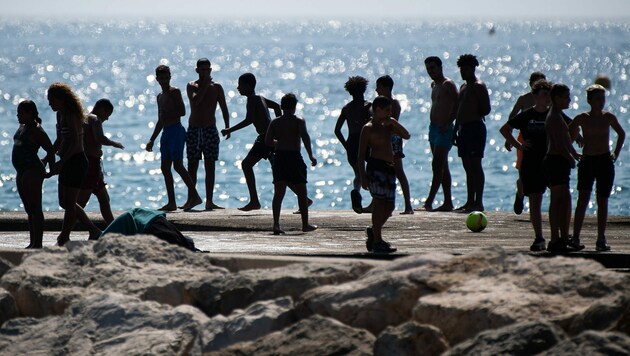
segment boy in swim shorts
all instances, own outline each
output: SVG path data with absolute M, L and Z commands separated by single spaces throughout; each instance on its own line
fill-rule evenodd
M 146 145 L 146 150 L 152 152 L 155 140 L 162 130 L 163 132 L 160 140 L 161 168 L 167 191 L 168 203 L 158 210 L 165 211 L 173 211 L 177 210 L 173 176 L 171 170 L 171 166 L 178 173 L 188 188 L 188 198 L 186 202 L 181 208 L 186 211 L 191 210 L 194 206 L 199 205 L 202 201 L 188 172 L 183 165 L 183 155 L 186 136 L 186 131 L 181 123 L 181 117 L 185 115 L 185 108 L 180 90 L 170 85 L 171 76 L 169 66 L 161 65 L 156 68 L 156 79 L 161 86 L 162 92 L 157 96 L 158 112 L 158 120 L 153 133 L 149 141 Z
M 373 198 L 372 221 L 372 226 L 366 229 L 367 238 L 366 247 L 368 251 L 378 253 L 389 253 L 397 251 L 391 245 L 382 239 L 382 228 L 394 210 L 396 179 L 394 164 L 394 154 L 391 143 L 391 138 L 393 134 L 399 135 L 402 139 L 410 139 L 410 134 L 400 123 L 391 117 L 391 100 L 383 96 L 379 96 L 373 100 L 373 118 L 362 129 L 359 142 L 358 167 L 362 187 L 369 190 Z M 369 148 L 370 156 L 365 156 Z
M 587 87 L 587 101 L 591 107 L 590 111 L 578 115 L 568 127 L 572 138 L 576 138 L 581 128 L 583 139 L 582 159 L 578 164 L 578 181 L 577 188 L 579 193 L 575 213 L 572 244 L 579 244 L 579 238 L 586 210 L 589 203 L 593 184 L 596 180 L 597 210 L 597 220 L 598 226 L 596 246 L 596 251 L 609 251 L 610 247 L 607 243 L 605 235 L 606 224 L 608 213 L 608 200 L 612 190 L 615 173 L 614 164 L 620 153 L 625 139 L 625 132 L 614 114 L 603 110 L 606 102 L 606 92 L 603 86 L 596 84 Z M 617 133 L 617 140 L 615 149 L 611 155 L 609 144 L 609 135 L 611 128 Z

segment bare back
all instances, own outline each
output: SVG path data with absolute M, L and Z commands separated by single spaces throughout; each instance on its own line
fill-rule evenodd
M 269 126 L 271 120 L 268 107 L 265 100 L 262 96 L 258 95 L 252 95 L 247 98 L 247 116 L 246 120 L 251 120 L 258 134 L 262 135 L 266 133 Z
M 430 121 L 435 125 L 442 128 L 448 127 L 455 119 L 457 107 L 457 89 L 455 83 L 450 79 L 445 77 L 443 81 L 439 83 L 434 81 L 432 85 L 431 97 L 432 103 L 430 114 Z
M 472 122 L 481 121 L 490 111 L 490 101 L 487 88 L 483 82 L 478 80 L 471 84 L 466 83 L 461 86 L 458 100 L 457 119 L 458 124 L 464 124 Z
M 301 151 L 301 139 L 306 131 L 305 120 L 294 115 L 282 115 L 282 116 L 271 121 L 268 132 L 269 138 L 276 141 L 275 149 L 279 151 Z
M 345 120 L 348 126 L 348 136 L 356 135 L 360 135 L 361 131 L 363 127 L 370 119 L 370 110 L 371 104 L 367 101 L 358 101 L 354 100 L 342 107 L 342 112 L 341 114 Z

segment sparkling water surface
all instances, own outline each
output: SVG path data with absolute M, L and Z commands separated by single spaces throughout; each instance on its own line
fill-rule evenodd
M 274 22 L 231 22 L 227 23 L 123 21 L 107 22 L 19 22 L 6 19 L 0 22 L 0 210 L 22 210 L 10 156 L 17 124 L 16 105 L 25 98 L 36 102 L 46 131 L 54 139 L 54 114 L 49 108 L 45 95 L 48 85 L 59 80 L 69 83 L 89 109 L 98 98 L 107 97 L 115 104 L 114 113 L 104 126 L 106 134 L 125 145 L 125 150 L 104 147 L 104 167 L 113 209 L 124 210 L 135 207 L 160 208 L 167 200 L 160 168 L 158 148 L 154 154 L 143 150 L 157 119 L 156 96 L 160 90 L 153 73 L 159 63 L 171 66 L 173 84 L 185 92 L 186 82 L 197 79 L 195 68 L 197 58 L 206 57 L 212 61 L 213 79 L 224 86 L 232 126 L 245 118 L 245 100 L 236 90 L 238 76 L 248 71 L 257 75 L 257 93 L 277 101 L 288 91 L 299 95 L 298 114 L 305 117 L 319 164 L 309 170 L 308 188 L 316 209 L 349 209 L 352 171 L 333 132 L 341 107 L 351 99 L 342 87 L 349 76 L 362 75 L 370 80 L 366 99 L 374 99 L 375 78 L 388 73 L 395 81 L 394 94 L 402 106 L 401 121 L 413 135 L 405 144 L 405 169 L 410 182 L 413 205 L 420 206 L 427 195 L 431 179 L 431 155 L 427 140 L 431 81 L 424 68 L 423 59 L 433 54 L 443 58 L 445 75 L 462 84 L 455 60 L 463 53 L 477 54 L 481 64 L 476 73 L 489 87 L 492 110 L 486 121 L 488 132 L 486 157 L 483 161 L 486 177 L 484 203 L 487 210 L 511 210 L 515 191 L 514 152 L 507 152 L 498 129 L 506 119 L 517 97 L 529 90 L 527 81 L 532 71 L 543 71 L 551 81 L 566 83 L 571 89 L 572 105 L 566 112 L 570 117 L 589 110 L 584 90 L 599 73 L 610 76 L 613 86 L 607 98 L 607 109 L 616 114 L 625 130 L 630 130 L 629 102 L 630 26 L 627 22 L 509 22 L 492 24 L 497 32 L 489 34 L 491 24 L 478 22 L 438 22 L 369 23 L 336 21 Z M 216 172 L 215 203 L 232 209 L 243 205 L 249 198 L 240 165 L 256 136 L 253 126 L 233 133 L 229 140 L 222 140 Z M 626 144 L 616 164 L 616 177 L 610 202 L 610 215 L 630 215 L 630 145 Z M 454 203 L 459 206 L 466 200 L 465 173 L 455 148 L 450 154 Z M 270 208 L 273 192 L 270 164 L 264 160 L 255 167 L 259 197 L 263 206 Z M 58 210 L 57 178 L 45 181 L 43 200 L 44 210 Z M 178 174 L 174 174 L 179 205 L 186 200 L 186 189 Z M 296 200 L 288 194 L 284 204 L 287 208 L 296 206 Z M 404 207 L 400 188 L 396 203 L 398 210 Z M 575 190 L 577 173 L 573 170 L 571 186 Z M 95 197 L 87 210 L 98 210 Z M 205 197 L 204 184 L 197 184 L 200 194 Z M 202 183 L 205 174 L 201 165 L 198 177 Z M 441 190 L 434 205 L 442 200 Z M 617 137 L 611 132 L 611 146 Z M 224 128 L 219 113 L 219 129 Z M 548 195 L 542 206 L 548 207 Z M 187 116 L 181 122 L 187 127 Z

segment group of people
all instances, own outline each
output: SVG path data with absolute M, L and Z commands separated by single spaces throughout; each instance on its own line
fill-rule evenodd
M 284 95 L 279 104 L 256 93 L 256 77 L 250 72 L 238 78 L 238 92 L 247 98 L 245 119 L 231 127 L 223 87 L 212 79 L 210 60 L 203 58 L 196 63 L 197 80 L 189 82 L 186 89 L 190 110 L 187 130 L 180 122 L 186 111 L 181 91 L 170 84 L 171 76 L 169 66 L 159 65 L 154 72 L 162 91 L 157 96 L 158 120 L 145 149 L 151 152 L 160 133 L 161 168 L 167 191 L 167 203 L 159 210 L 174 211 L 179 208 L 188 211 L 204 202 L 196 189 L 199 161 L 203 159 L 205 168 L 206 210 L 224 209 L 214 203 L 215 163 L 218 159 L 220 139 L 215 112 L 220 108 L 224 124 L 221 134 L 227 140 L 233 133 L 252 124 L 259 134 L 241 165 L 251 200 L 238 210 L 249 211 L 261 209 L 253 167 L 264 158 L 271 163 L 273 175 L 273 234 L 284 234 L 280 222 L 281 205 L 288 186 L 297 196 L 303 231 L 313 231 L 318 227 L 309 223 L 308 209 L 312 202 L 307 193 L 307 167 L 300 153 L 303 144 L 312 166 L 317 165 L 304 119 L 296 116 L 297 97 L 291 93 Z M 529 199 L 530 216 L 535 235 L 532 251 L 568 252 L 583 249 L 579 237 L 593 184 L 597 180 L 598 228 L 597 251 L 610 250 L 605 238 L 607 203 L 614 177 L 614 163 L 623 145 L 625 134 L 614 114 L 604 111 L 606 89 L 599 85 L 589 86 L 586 97 L 592 109 L 572 120 L 563 113 L 570 103 L 569 88 L 562 84 L 551 85 L 538 71 L 530 79 L 531 92 L 520 96 L 501 131 L 506 140 L 505 148 L 520 151 L 518 162 L 519 175 L 515 212 L 522 213 L 524 195 Z M 64 211 L 63 227 L 57 239 L 58 246 L 67 243 L 77 218 L 88 228 L 90 239 L 97 239 L 103 232 L 90 221 L 83 209 L 92 194 L 97 196 L 104 220 L 109 224 L 113 219 L 102 171 L 102 145 L 124 148 L 103 134 L 102 124 L 112 115 L 113 107 L 107 98 L 97 101 L 91 113 L 86 116 L 78 98 L 66 84 L 54 83 L 48 90 L 49 105 L 57 114 L 57 137 L 53 144 L 42 128 L 35 103 L 27 99 L 18 105 L 19 128 L 15 135 L 12 160 L 17 172 L 18 191 L 28 215 L 30 230 L 30 248 L 42 248 L 43 222 L 41 189 L 44 178 L 59 174 L 59 202 Z M 485 177 L 482 165 L 487 135 L 485 120 L 491 109 L 487 86 L 474 73 L 479 63 L 475 55 L 465 54 L 456 60 L 464 83 L 458 88 L 454 81 L 444 76 L 441 58 L 433 56 L 426 58 L 425 67 L 432 80 L 429 141 L 433 157 L 431 186 L 423 206 L 414 210 L 471 212 L 484 210 L 483 199 Z M 366 229 L 366 247 L 369 252 L 389 253 L 397 250 L 382 238 L 382 228 L 393 212 L 398 179 L 405 201 L 405 207 L 401 214 L 413 214 L 408 181 L 403 166 L 403 140 L 410 139 L 410 133 L 399 121 L 402 106 L 393 96 L 394 79 L 387 75 L 377 78 L 375 89 L 378 95 L 371 103 L 364 98 L 368 81 L 362 76 L 350 76 L 344 87 L 353 98 L 342 110 L 333 131 L 347 153 L 347 159 L 354 173 L 351 201 L 355 213 L 372 213 L 372 225 Z M 457 209 L 453 206 L 448 154 L 455 144 L 466 174 L 467 200 Z M 571 208 L 569 177 L 576 160 L 580 160 L 578 175 L 578 202 L 575 213 L 573 237 L 569 235 Z M 548 186 L 552 190 L 549 214 L 551 237 L 548 246 L 543 236 L 541 212 L 542 196 Z M 172 169 L 180 175 L 188 190 L 187 201 L 177 206 Z M 610 127 L 618 134 L 613 154 L 608 147 Z M 441 186 L 444 196 L 443 203 L 435 209 L 432 205 Z M 361 188 L 369 190 L 372 202 L 363 207 Z M 576 153 L 572 143 L 575 139 L 583 149 L 583 154 Z M 37 154 L 40 147 L 48 153 L 42 161 Z M 518 139 L 512 135 L 513 128 L 521 131 Z M 189 167 L 183 165 L 184 147 Z M 345 123 L 348 135 L 342 132 Z

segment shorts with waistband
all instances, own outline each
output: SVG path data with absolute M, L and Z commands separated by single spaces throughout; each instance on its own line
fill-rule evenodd
M 261 133 L 256 139 L 252 147 L 247 155 L 249 157 L 253 157 L 257 160 L 265 159 L 269 160 L 273 151 L 272 147 L 266 145 L 265 140 L 265 135 Z
M 612 190 L 615 174 L 614 163 L 612 160 L 610 153 L 594 156 L 583 155 L 578 165 L 577 189 L 580 191 L 592 191 L 593 184 L 596 180 L 596 194 L 599 196 L 609 197 Z
M 302 184 L 307 183 L 307 168 L 300 152 L 298 151 L 284 151 L 275 151 L 272 165 L 273 179 L 273 183 L 283 182 L 287 182 L 291 184 Z
M 559 185 L 569 185 L 570 179 L 571 168 L 570 163 L 566 158 L 560 155 L 554 154 L 546 155 L 543 161 L 543 168 L 550 188 Z
M 67 161 L 63 163 L 61 171 L 59 175 L 59 181 L 62 186 L 72 188 L 81 188 L 82 184 L 87 172 L 88 166 L 88 162 L 84 152 L 79 152 L 70 157 Z
M 353 134 L 349 135 L 346 141 L 347 159 L 350 165 L 354 167 L 358 162 L 358 156 L 359 146 L 360 134 Z
M 393 202 L 395 201 L 396 185 L 396 181 L 395 170 L 393 162 L 389 162 L 379 159 L 367 158 L 366 174 L 369 184 L 369 190 L 373 198 Z
M 451 123 L 445 132 L 440 131 L 438 126 L 430 122 L 429 127 L 429 143 L 434 146 L 445 148 L 449 151 L 453 145 L 453 135 L 454 125 Z
M 102 166 L 102 162 L 100 157 L 86 156 L 88 163 L 88 167 L 86 176 L 81 186 L 81 189 L 86 190 L 97 191 L 105 187 L 104 176 Z
M 205 160 L 214 161 L 218 160 L 220 139 L 216 126 L 209 126 L 207 127 L 189 127 L 186 136 L 186 151 L 188 160 L 202 160 L 202 153 Z
M 457 138 L 458 156 L 460 157 L 483 158 L 485 149 L 487 132 L 485 123 L 481 120 L 459 125 Z
M 186 131 L 180 123 L 175 123 L 168 126 L 164 127 L 160 141 L 160 147 L 161 159 L 164 160 L 174 161 L 183 160 L 183 154 L 186 137 Z

